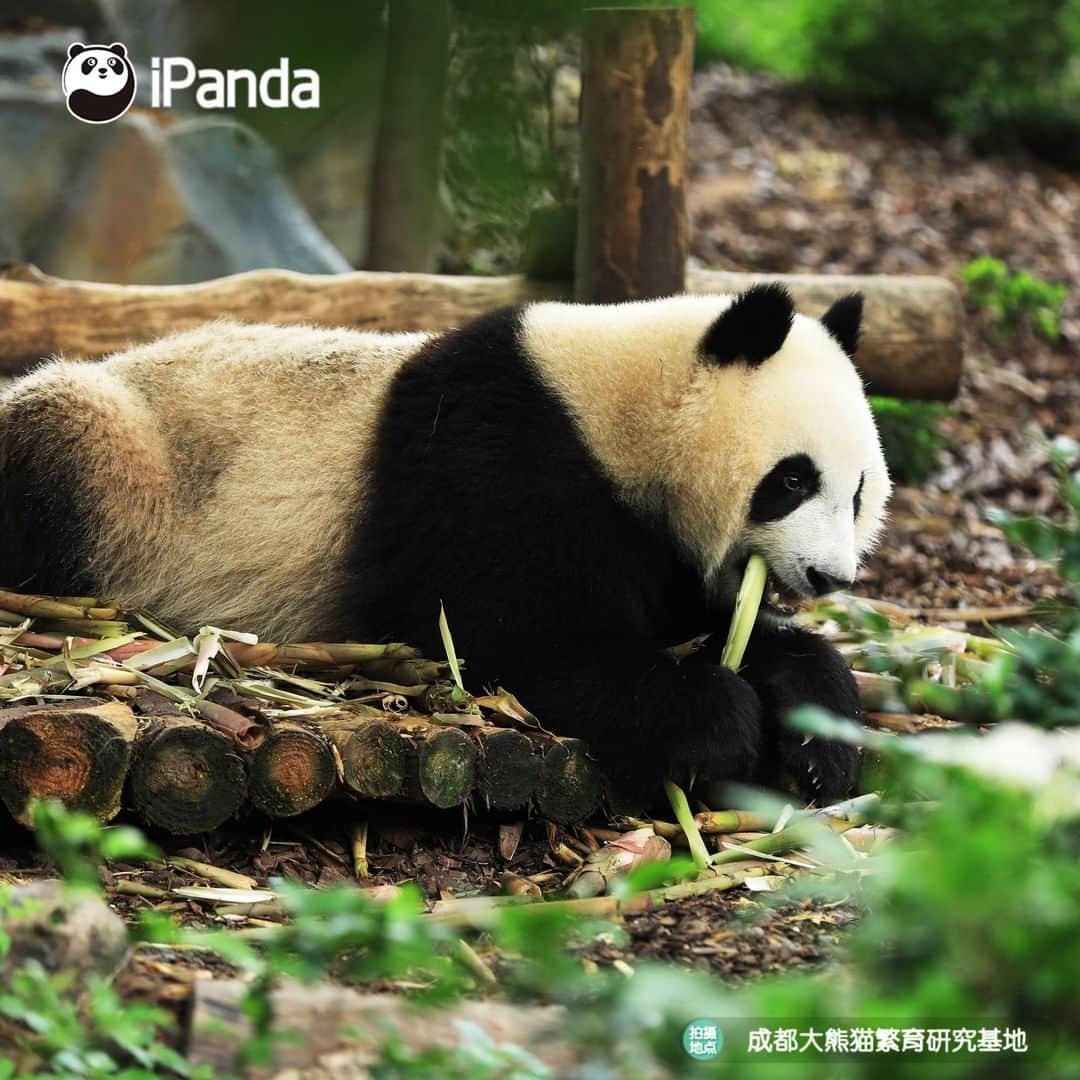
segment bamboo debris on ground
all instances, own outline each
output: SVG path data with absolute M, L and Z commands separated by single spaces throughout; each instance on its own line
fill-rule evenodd
M 22 748 L 5 756 L 5 765 L 30 777 L 29 786 L 10 783 L 1 795 L 20 814 L 33 796 L 57 794 L 102 816 L 115 814 L 126 777 L 126 801 L 149 823 L 183 835 L 218 827 L 248 804 L 274 817 L 293 817 L 336 792 L 450 808 L 474 797 L 497 812 L 535 808 L 563 825 L 580 821 L 600 805 L 602 783 L 582 743 L 549 734 L 506 690 L 481 700 L 499 722 L 488 723 L 474 699 L 454 680 L 450 662 L 427 659 L 405 644 L 221 642 L 210 671 L 195 678 L 198 643 L 174 634 L 146 612 L 125 612 L 93 598 L 57 598 L 0 593 L 11 626 L 0 632 L 0 704 L 39 700 L 41 694 L 69 697 L 75 723 L 65 723 L 61 747 L 78 738 L 104 701 L 79 697 L 94 691 L 117 698 L 107 708 L 127 724 L 127 755 L 100 757 L 95 778 L 108 763 L 113 775 L 108 782 L 93 780 L 107 805 L 85 796 L 89 765 L 66 776 L 64 762 L 46 749 L 56 733 L 56 703 L 36 704 L 29 719 L 12 707 L 0 710 L 13 721 L 7 737 Z M 199 638 L 221 633 L 206 627 Z
M 601 777 L 580 740 L 551 735 L 506 690 L 474 699 L 457 683 L 450 662 L 425 658 L 407 644 L 224 642 L 199 694 L 192 685 L 197 649 L 190 638 L 176 635 L 146 612 L 127 612 L 94 597 L 50 597 L 0 592 L 0 734 L 0 798 L 23 821 L 31 797 L 54 796 L 105 819 L 116 813 L 122 799 L 150 823 L 178 833 L 197 833 L 223 823 L 249 804 L 277 817 L 301 812 L 333 793 L 455 807 L 472 798 L 498 812 L 533 809 L 560 825 L 581 822 L 601 805 Z M 903 612 L 840 596 L 803 615 L 848 650 L 854 664 L 876 669 L 855 672 L 865 709 L 887 725 L 890 719 L 926 715 L 926 726 L 940 725 L 962 715 L 963 686 L 1010 649 L 1006 643 L 962 631 L 918 626 Z M 695 819 L 700 830 L 746 831 L 757 823 L 722 812 L 715 819 Z M 883 643 L 870 640 L 884 615 L 897 631 Z M 860 629 L 866 610 L 879 620 L 876 628 Z M 147 694 L 163 700 L 164 709 L 146 709 Z
M 607 842 L 590 855 L 567 888 L 567 897 L 580 898 L 600 895 L 608 890 L 615 879 L 646 863 L 666 861 L 671 856 L 671 844 L 648 827 L 621 834 L 617 839 Z

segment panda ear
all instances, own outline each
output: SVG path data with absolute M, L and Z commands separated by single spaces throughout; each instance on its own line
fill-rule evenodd
M 728 308 L 711 325 L 701 342 L 700 349 L 704 363 L 723 367 L 740 361 L 755 368 L 780 350 L 790 331 L 795 313 L 793 301 L 787 290 L 778 283 L 755 285 L 738 295 Z
M 86 50 L 86 45 L 80 42 L 74 42 L 68 48 L 67 53 L 68 59 L 73 58 L 82 52 Z
M 114 53 L 123 58 L 126 58 L 126 48 L 122 43 L 114 42 L 108 46 L 109 50 Z
M 857 349 L 862 317 L 864 299 L 861 293 L 856 292 L 848 295 L 834 302 L 820 320 L 825 327 L 849 357 L 854 358 Z

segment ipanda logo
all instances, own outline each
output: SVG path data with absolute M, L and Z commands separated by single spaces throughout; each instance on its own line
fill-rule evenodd
M 77 41 L 69 46 L 62 76 L 62 86 L 71 115 L 87 123 L 99 124 L 113 121 L 126 112 L 134 99 L 137 83 L 135 71 L 128 58 L 125 46 L 117 42 L 107 45 L 86 45 Z
M 248 69 L 199 68 L 187 57 L 155 57 L 151 57 L 151 108 L 172 108 L 174 92 L 195 89 L 194 96 L 197 107 L 208 109 L 237 108 L 318 108 L 320 103 L 319 73 L 307 68 L 291 70 L 288 58 L 282 56 L 278 65 L 258 73 Z M 137 85 L 136 74 L 123 44 L 89 45 L 77 42 L 70 45 L 62 76 L 62 85 L 70 114 L 87 123 L 101 124 L 111 122 L 124 114 L 133 102 Z

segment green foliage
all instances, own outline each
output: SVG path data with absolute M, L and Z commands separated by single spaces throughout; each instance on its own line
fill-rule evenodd
M 945 4 L 930 0 L 887 3 L 880 0 L 767 0 L 751 5 L 729 0 L 699 0 L 700 41 L 703 54 L 811 81 L 838 98 L 916 110 L 940 118 L 961 133 L 993 146 L 1020 143 L 1068 165 L 1080 162 L 1080 77 L 1073 61 L 1080 43 L 1080 0 L 958 0 Z
M 71 972 L 49 973 L 36 961 L 30 961 L 12 974 L 0 991 L 0 1016 L 24 1027 L 26 1033 L 12 1049 L 23 1060 L 35 1060 L 39 1063 L 33 1072 L 20 1071 L 18 1075 L 29 1080 L 82 1077 L 92 1080 L 118 1077 L 122 1080 L 148 1080 L 165 1075 L 211 1080 L 211 1069 L 191 1070 L 184 1059 L 161 1038 L 161 1032 L 173 1023 L 170 1016 L 154 1006 L 122 1002 L 115 990 L 100 976 L 91 976 L 85 985 L 77 984 Z M 0 1055 L 0 1078 L 14 1074 L 3 1070 L 15 1068 L 13 1060 Z
M 1063 303 L 1068 291 L 1067 285 L 1049 283 L 1025 271 L 1010 274 L 1004 262 L 984 255 L 972 261 L 963 271 L 963 278 L 973 299 L 996 316 L 999 333 L 1006 339 L 1011 339 L 1018 329 L 1027 325 L 1048 341 L 1055 341 L 1059 338 Z
M 940 421 L 949 414 L 949 406 L 940 403 L 904 401 L 892 398 L 878 396 L 870 399 L 889 470 L 894 480 L 899 483 L 915 485 L 923 482 L 932 474 L 937 465 L 941 451 L 947 443 L 947 439 L 941 430 Z
M 129 827 L 105 827 L 96 818 L 84 813 L 66 810 L 61 803 L 54 801 L 41 801 L 32 808 L 32 820 L 39 844 L 50 856 L 68 885 L 98 890 L 100 886 L 97 865 L 111 859 L 151 859 L 159 856 L 157 849 L 136 829 Z

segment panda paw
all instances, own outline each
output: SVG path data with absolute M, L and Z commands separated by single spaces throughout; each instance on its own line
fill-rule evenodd
M 785 730 L 780 739 L 780 760 L 783 770 L 803 796 L 822 806 L 848 798 L 853 791 L 860 758 L 857 749 L 849 744 L 836 742 L 798 731 Z
M 703 668 L 699 677 L 715 699 L 707 701 L 708 709 L 704 714 L 696 714 L 691 708 L 686 711 L 683 723 L 673 730 L 666 742 L 666 767 L 664 775 L 683 785 L 699 777 L 713 781 L 748 781 L 753 777 L 758 763 L 763 737 L 761 701 L 753 688 L 737 675 L 721 667 Z

